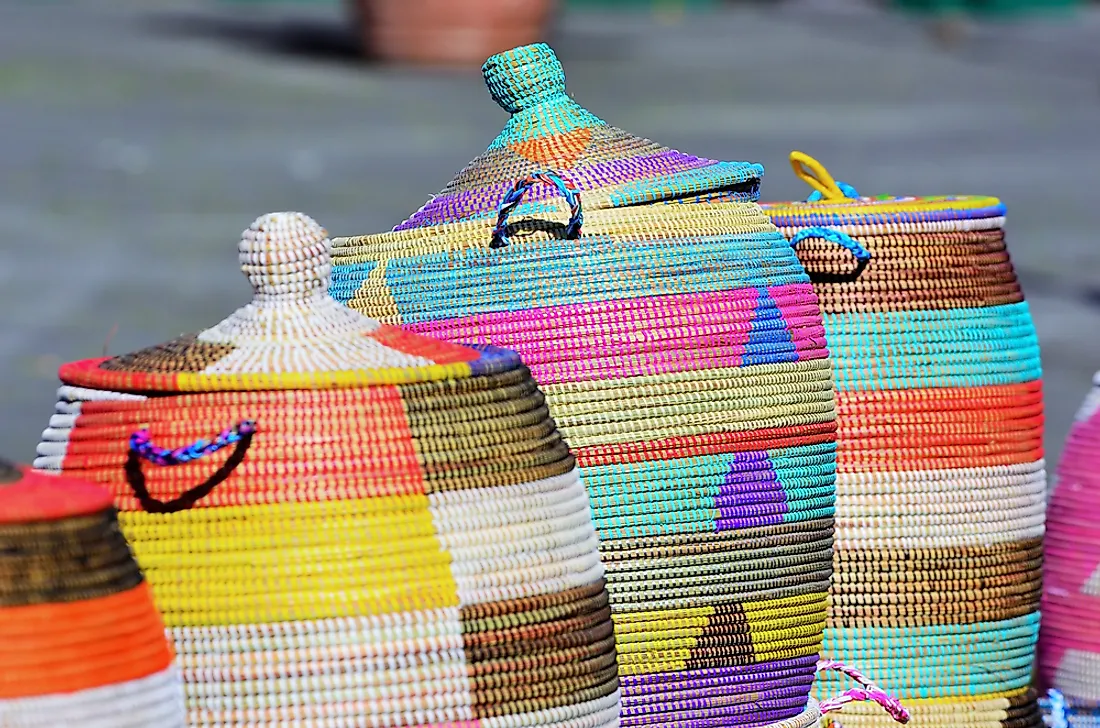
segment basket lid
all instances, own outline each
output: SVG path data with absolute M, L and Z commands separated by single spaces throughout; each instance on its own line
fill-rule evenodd
M 716 197 L 729 200 L 756 201 L 764 167 L 746 162 L 724 162 L 688 155 L 613 127 L 583 108 L 567 95 L 564 71 L 552 48 L 542 43 L 519 47 L 489 58 L 481 69 L 493 100 L 512 115 L 501 134 L 436 196 L 396 229 L 400 230 L 492 215 L 515 180 L 544 170 L 554 171 L 585 194 L 586 208 L 617 207 L 654 202 Z M 557 209 L 560 204 L 542 189 L 518 213 L 535 214 Z
M 241 267 L 254 289 L 252 301 L 212 328 L 125 355 L 74 362 L 61 366 L 60 377 L 65 384 L 126 392 L 185 392 L 340 388 L 459 378 L 515 367 L 519 358 L 514 353 L 495 349 L 477 350 L 421 336 L 379 322 L 339 304 L 326 293 L 331 281 L 331 242 L 325 229 L 302 213 L 283 212 L 262 215 L 244 232 L 238 248 Z
M 886 194 L 870 197 L 861 195 L 853 186 L 836 180 L 818 160 L 800 151 L 791 151 L 790 162 L 794 173 L 814 190 L 805 201 L 762 202 L 761 206 L 777 227 L 784 228 L 819 226 L 839 226 L 868 224 L 881 225 L 923 225 L 968 220 L 997 221 L 1005 216 L 1006 208 L 996 197 L 968 195 L 900 196 Z
M 60 520 L 100 512 L 112 506 L 113 501 L 109 492 L 98 486 L 82 481 L 60 476 L 44 474 L 0 458 L 0 524 L 6 525 Z

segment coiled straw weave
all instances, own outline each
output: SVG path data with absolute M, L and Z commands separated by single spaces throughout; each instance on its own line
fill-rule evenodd
M 817 189 L 808 202 L 764 204 L 764 211 L 795 245 L 820 297 L 838 394 L 837 525 L 833 586 L 824 646 L 826 656 L 860 666 L 907 702 L 916 727 L 1033 728 L 1041 719 L 1029 682 L 1039 623 L 1045 479 L 1042 445 L 1043 412 L 1039 350 L 1031 318 L 1003 240 L 1004 205 L 988 197 L 868 198 L 835 181 L 816 161 L 797 152 L 791 155 L 796 172 Z M 857 706 L 842 719 L 847 728 L 884 725 L 884 719 L 870 707 Z M 870 261 L 857 265 L 837 247 L 836 240 L 853 240 L 870 251 Z M 837 676 L 823 680 L 819 689 L 831 692 L 844 683 Z
M 148 587 L 120 530 L 110 494 L 95 485 L 69 479 L 45 476 L 0 459 L 0 725 L 15 728 L 54 728 L 68 725 L 96 728 L 184 728 L 185 719 L 182 680 Z
M 514 353 L 490 347 L 464 348 L 382 325 L 341 306 L 328 297 L 331 244 L 324 230 L 303 214 L 283 213 L 260 217 L 245 234 L 239 248 L 242 267 L 254 286 L 254 301 L 211 329 L 122 357 L 79 362 L 62 367 L 59 404 L 40 445 L 37 466 L 85 477 L 109 487 L 176 646 L 185 679 L 188 721 L 191 726 L 399 726 L 596 728 L 616 725 L 620 709 L 612 623 L 587 496 L 570 455 L 528 370 Z
M 1045 579 L 1042 603 L 1043 621 L 1040 636 L 1039 670 L 1042 681 L 1062 694 L 1067 712 L 1079 722 L 1095 721 L 1100 712 L 1100 524 L 1096 523 L 1095 512 L 1100 485 L 1100 373 L 1094 377 L 1093 387 L 1080 408 L 1064 448 L 1049 502 L 1046 538 Z
M 745 195 L 754 197 L 759 168 L 694 159 L 695 173 L 670 173 L 656 161 L 687 158 L 608 127 L 564 96 L 560 67 L 547 47 L 519 48 L 487 62 L 485 78 L 496 98 L 520 96 L 525 83 L 547 83 L 553 89 L 510 105 L 515 114 L 501 137 L 401 229 L 387 234 L 336 240 L 332 295 L 349 306 L 404 328 L 452 341 L 510 347 L 521 353 L 544 392 L 552 415 L 574 448 L 592 503 L 606 570 L 623 690 L 622 725 L 628 728 L 754 726 L 790 721 L 805 713 L 821 644 L 830 571 L 834 505 L 835 405 L 820 310 L 808 279 L 790 246 L 752 203 L 723 201 L 711 204 L 640 205 L 623 202 L 670 201 L 690 183 L 692 200 L 719 191 L 731 170 L 754 181 Z M 579 156 L 549 155 L 583 137 Z M 549 161 L 561 165 L 553 171 L 528 171 Z

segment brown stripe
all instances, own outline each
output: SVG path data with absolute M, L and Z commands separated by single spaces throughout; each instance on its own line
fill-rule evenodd
M 911 310 L 993 306 L 1021 302 L 1024 298 L 1004 243 L 1003 230 L 955 232 L 874 236 L 854 236 L 871 254 L 871 260 L 854 280 L 827 281 L 814 284 L 824 312 Z M 854 272 L 850 253 L 831 243 L 816 239 L 809 239 L 800 243 L 797 249 L 799 257 L 811 275 L 842 275 Z
M 767 550 L 789 550 L 793 552 L 815 549 L 822 538 L 831 537 L 834 527 L 832 517 L 801 522 L 732 530 L 717 533 L 711 532 L 660 535 L 644 538 L 621 539 L 601 542 L 601 557 L 607 563 L 619 560 L 634 560 L 638 558 L 659 558 L 728 551 Z
M 399 386 L 409 428 L 413 436 L 428 493 L 475 488 L 496 487 L 540 480 L 564 474 L 575 468 L 575 462 L 557 430 L 543 397 L 525 367 L 505 373 L 468 379 Z
M 618 686 L 613 629 L 607 594 L 601 582 L 560 593 L 465 607 L 460 610 L 464 633 L 464 650 L 472 683 L 472 701 L 475 717 L 481 718 L 575 704 L 612 694 Z
M 140 584 L 143 577 L 119 528 L 116 511 L 112 508 L 101 513 L 54 522 L 0 526 L 0 606 L 24 606 L 33 604 L 67 602 L 104 597 L 131 589 Z
M 164 373 L 193 372 L 200 371 L 216 363 L 235 349 L 232 345 L 215 344 L 197 341 L 197 334 L 189 334 L 164 343 L 135 352 L 112 358 L 99 365 L 101 369 L 115 371 L 135 371 Z

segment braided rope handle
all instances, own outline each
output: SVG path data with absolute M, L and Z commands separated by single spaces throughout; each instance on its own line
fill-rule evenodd
M 872 682 L 856 669 L 836 660 L 820 660 L 817 666 L 817 671 L 834 670 L 850 677 L 862 687 L 845 690 L 841 695 L 821 701 L 820 708 L 822 714 L 840 710 L 843 706 L 853 702 L 873 701 L 881 706 L 897 723 L 906 724 L 910 719 L 910 714 L 897 698 L 890 695 Z
M 809 227 L 801 230 L 790 239 L 790 246 L 795 247 L 805 239 L 818 238 L 837 244 L 851 252 L 859 264 L 866 264 L 871 258 L 871 254 L 856 240 L 844 232 L 830 228 L 818 227 Z
M 256 431 L 255 421 L 244 420 L 222 431 L 212 440 L 201 439 L 189 445 L 173 449 L 161 448 L 153 443 L 148 428 L 133 433 L 129 440 L 129 454 L 125 467 L 127 481 L 139 503 L 147 513 L 174 513 L 191 508 L 200 500 L 210 494 L 216 486 L 225 481 L 242 462 Z M 143 460 L 161 466 L 175 466 L 192 462 L 232 445 L 236 446 L 233 453 L 210 477 L 198 485 L 187 490 L 175 498 L 164 502 L 150 494 L 141 465 Z
M 583 219 L 583 215 L 579 193 L 571 182 L 550 171 L 541 171 L 529 175 L 517 181 L 510 191 L 505 195 L 498 207 L 497 219 L 490 244 L 491 248 L 505 247 L 509 242 L 506 233 L 509 215 L 519 206 L 525 194 L 539 182 L 551 185 L 558 189 L 570 206 L 570 217 L 566 227 L 566 239 L 575 239 L 580 236 Z
M 243 420 L 235 425 L 222 431 L 213 441 L 201 439 L 187 446 L 174 449 L 160 448 L 153 443 L 148 429 L 143 429 L 133 433 L 130 437 L 129 444 L 130 450 L 135 453 L 142 459 L 161 466 L 175 466 L 193 461 L 241 441 L 255 432 L 255 422 L 250 420 Z

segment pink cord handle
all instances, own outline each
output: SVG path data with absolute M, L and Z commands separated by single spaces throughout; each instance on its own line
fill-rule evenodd
M 823 715 L 831 712 L 840 710 L 844 705 L 854 702 L 871 701 L 875 702 L 885 709 L 895 721 L 901 724 L 907 724 L 910 719 L 910 714 L 897 698 L 890 695 L 867 679 L 864 675 L 854 668 L 835 660 L 820 660 L 817 666 L 817 671 L 828 670 L 834 670 L 849 676 L 863 687 L 849 689 L 839 696 L 821 701 L 820 710 Z

